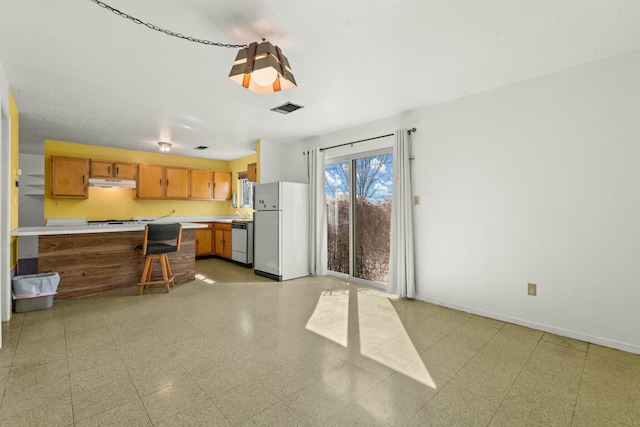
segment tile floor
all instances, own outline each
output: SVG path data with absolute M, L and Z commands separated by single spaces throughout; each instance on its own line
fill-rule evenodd
M 15 315 L 3 328 L 4 346 L 0 353 L 0 426 L 72 425 L 245 426 L 622 426 L 640 425 L 640 356 L 593 345 L 417 301 L 393 299 L 384 294 L 333 278 L 306 278 L 278 284 L 254 275 L 252 271 L 218 260 L 197 261 L 200 280 L 175 286 L 169 295 L 155 287 L 139 297 L 132 293 L 56 303 L 51 309 Z

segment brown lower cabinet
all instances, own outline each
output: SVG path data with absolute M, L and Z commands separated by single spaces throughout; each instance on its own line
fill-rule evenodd
M 212 246 L 212 237 L 213 223 L 207 223 L 207 228 L 201 229 L 195 229 L 196 247 L 196 256 L 202 256 L 211 255 L 213 251 Z
M 232 255 L 231 227 L 231 223 L 222 223 L 215 222 L 211 223 L 206 223 L 209 227 L 195 230 L 196 242 L 196 256 L 201 256 L 214 255 L 225 258 L 231 259 Z
M 231 223 L 214 223 L 213 227 L 214 229 L 214 254 L 222 257 L 230 259 L 232 255 L 231 238 Z

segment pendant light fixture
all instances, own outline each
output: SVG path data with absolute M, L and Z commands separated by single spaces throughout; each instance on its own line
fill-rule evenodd
M 229 48 L 241 48 L 229 75 L 230 79 L 248 89 L 259 94 L 276 92 L 296 87 L 298 87 L 287 59 L 282 53 L 280 48 L 263 39 L 261 43 L 254 42 L 248 45 L 244 44 L 232 44 L 200 39 L 162 28 L 127 14 L 99 0 L 89 0 L 101 7 L 112 12 L 120 17 L 128 19 L 135 23 L 168 35 L 185 40 L 206 45 Z
M 238 53 L 234 64 L 229 75 L 230 79 L 248 89 L 259 94 L 270 93 L 297 87 L 296 82 L 287 59 L 282 53 L 280 48 L 263 39 L 262 43 L 253 42 L 248 47 L 241 49 Z
M 171 143 L 162 141 L 159 141 L 158 143 L 161 152 L 169 152 L 172 145 Z

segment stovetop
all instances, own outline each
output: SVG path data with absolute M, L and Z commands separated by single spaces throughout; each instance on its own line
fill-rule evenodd
M 95 220 L 87 221 L 88 225 L 113 225 L 134 224 L 141 224 L 145 223 L 145 221 L 133 220 L 125 220 L 111 219 L 108 219 L 104 220 Z

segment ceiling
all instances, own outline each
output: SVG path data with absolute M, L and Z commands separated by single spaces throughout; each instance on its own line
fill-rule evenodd
M 299 88 L 258 96 L 227 79 L 238 49 L 209 46 L 170 37 L 118 16 L 89 0 L 0 0 L 0 59 L 20 112 L 20 152 L 42 153 L 44 138 L 145 151 L 158 151 L 157 140 L 173 143 L 171 154 L 228 160 L 254 153 L 256 139 L 292 142 L 443 102 L 640 48 L 640 3 L 636 0 L 485 0 L 327 0 L 317 1 L 105 0 L 110 6 L 157 26 L 197 38 L 226 43 L 246 44 L 265 38 L 282 49 L 289 60 Z M 288 101 L 305 107 L 286 116 L 269 110 Z M 207 150 L 194 150 L 198 146 L 208 146 Z

